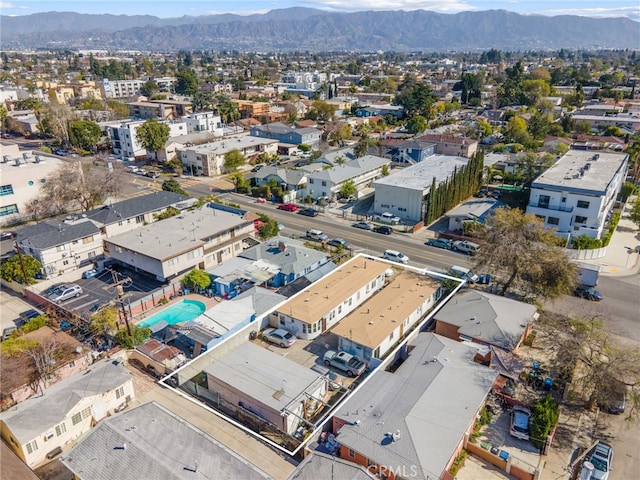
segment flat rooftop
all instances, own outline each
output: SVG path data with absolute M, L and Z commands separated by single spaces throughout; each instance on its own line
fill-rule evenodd
M 215 236 L 225 231 L 251 222 L 241 215 L 211 208 L 206 205 L 199 209 L 182 212 L 177 216 L 150 224 L 134 231 L 111 237 L 107 241 L 111 244 L 132 251 L 139 252 L 148 257 L 163 261 L 205 245 L 208 237 Z
M 407 270 L 403 271 L 392 278 L 390 282 L 380 291 L 343 319 L 332 329 L 332 333 L 371 348 L 375 348 L 408 317 L 436 291 L 440 283 L 422 274 Z
M 533 181 L 532 188 L 550 189 L 555 190 L 561 189 L 574 191 L 578 190 L 590 194 L 596 194 L 601 195 L 605 193 L 610 183 L 626 162 L 628 155 L 623 153 L 597 152 L 582 150 L 570 150 L 550 168 Z
M 233 150 L 245 149 L 254 146 L 258 146 L 278 143 L 278 141 L 266 138 L 255 137 L 248 135 L 244 135 L 208 143 L 183 149 L 186 150 L 202 154 L 206 154 L 223 155 Z
M 279 307 L 275 312 L 280 312 L 305 323 L 312 324 L 346 300 L 365 285 L 381 275 L 391 266 L 387 263 L 374 261 L 368 258 L 359 256 L 354 258 L 337 268 L 332 272 L 293 297 L 287 302 Z
M 400 187 L 404 189 L 415 190 L 423 192 L 428 191 L 432 185 L 433 177 L 436 177 L 436 184 L 443 182 L 453 174 L 454 169 L 463 167 L 468 163 L 468 159 L 463 157 L 459 157 L 444 155 L 433 155 L 420 162 L 390 175 L 377 180 L 372 185 L 374 188 L 382 185 Z
M 293 361 L 250 342 L 246 342 L 217 359 L 202 371 L 248 396 L 258 400 L 265 405 L 275 410 L 279 411 L 285 408 L 303 392 L 307 390 L 321 375 Z

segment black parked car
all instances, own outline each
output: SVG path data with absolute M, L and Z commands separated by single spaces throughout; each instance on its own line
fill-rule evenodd
M 580 286 L 574 290 L 574 295 L 581 298 L 588 299 L 586 300 L 600 301 L 603 299 L 603 295 L 599 292 L 591 287 L 585 286 Z
M 297 212 L 301 215 L 312 217 L 316 217 L 319 213 L 318 211 L 312 208 L 304 208 L 306 209 L 302 209 Z
M 374 232 L 382 234 L 389 235 L 393 233 L 393 229 L 391 227 L 387 226 L 376 226 L 373 230 Z

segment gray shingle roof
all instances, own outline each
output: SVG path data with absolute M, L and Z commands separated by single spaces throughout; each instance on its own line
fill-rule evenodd
M 313 452 L 304 459 L 286 480 L 322 480 L 326 479 L 353 480 L 376 480 L 379 478 L 368 472 L 364 467 L 348 461 L 318 452 Z
M 395 372 L 379 371 L 337 411 L 336 416 L 348 422 L 341 429 L 337 437 L 339 442 L 381 465 L 388 465 L 412 473 L 411 477 L 416 479 L 439 478 L 474 420 L 477 412 L 488 394 L 497 375 L 495 371 L 473 362 L 476 350 L 458 342 L 430 333 L 421 333 L 415 340 L 408 357 Z M 399 434 L 394 441 L 386 434 L 395 432 Z
M 62 458 L 62 462 L 81 480 L 125 480 L 154 479 L 173 480 L 188 479 L 247 480 L 272 478 L 249 462 L 185 420 L 155 402 L 150 402 L 104 420 L 88 434 Z
M 100 234 L 100 229 L 93 223 L 89 219 L 75 223 L 66 223 L 62 221 L 54 220 L 45 221 L 38 224 L 21 229 L 18 233 L 17 240 L 19 244 L 38 249 L 46 249 L 61 245 L 93 235 Z
M 458 292 L 435 316 L 437 320 L 459 327 L 458 332 L 466 336 L 477 339 L 508 350 L 514 349 L 520 341 L 527 325 L 534 321 L 534 316 L 538 310 L 535 306 L 511 299 L 479 291 L 466 289 Z
M 100 225 L 107 225 L 147 213 L 152 212 L 176 205 L 187 200 L 187 197 L 168 191 L 158 191 L 150 194 L 121 201 L 92 210 L 85 213 L 86 217 L 94 221 Z
M 253 260 L 263 259 L 272 264 L 276 265 L 280 268 L 280 272 L 286 275 L 300 273 L 307 267 L 321 261 L 327 257 L 326 253 L 305 247 L 301 241 L 279 236 L 270 239 L 260 244 L 243 251 L 239 256 Z M 282 242 L 287 247 L 282 252 L 277 246 Z
M 339 183 L 375 169 L 380 168 L 384 165 L 390 163 L 389 159 L 371 155 L 366 156 L 355 159 L 329 169 L 322 170 L 309 175 L 312 179 L 329 180 L 335 183 Z
M 121 365 L 117 364 L 112 360 L 105 360 L 92 365 L 90 371 L 84 371 L 59 382 L 47 389 L 45 395 L 32 397 L 1 414 L 0 417 L 11 430 L 14 436 L 22 443 L 28 442 L 46 430 L 52 428 L 64 420 L 67 416 L 82 399 L 111 391 L 131 380 L 131 374 Z

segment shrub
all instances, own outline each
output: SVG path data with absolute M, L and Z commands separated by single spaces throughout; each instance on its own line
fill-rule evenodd
M 39 316 L 35 317 L 28 322 L 22 329 L 24 333 L 28 333 L 37 330 L 42 327 L 46 325 L 47 318 L 43 314 Z
M 603 243 L 602 239 L 596 239 L 592 238 L 585 234 L 572 238 L 572 248 L 581 250 L 594 249 L 601 248 Z
M 463 466 L 465 461 L 468 456 L 468 452 L 465 450 L 461 450 L 461 451 L 455 459 L 452 465 L 449 470 L 452 476 L 455 476 L 458 472 Z

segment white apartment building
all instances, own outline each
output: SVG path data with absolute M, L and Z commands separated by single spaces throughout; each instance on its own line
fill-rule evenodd
M 147 150 L 138 142 L 136 130 L 146 121 L 144 120 L 124 121 L 120 126 L 114 126 L 108 127 L 108 132 L 112 141 L 113 149 L 113 154 L 121 158 L 132 160 L 141 157 L 147 157 Z M 188 134 L 188 127 L 186 122 L 182 121 L 165 121 L 158 122 L 168 125 L 170 129 L 169 137 L 176 137 Z
M 565 237 L 587 235 L 592 238 L 601 238 L 608 214 L 612 209 L 625 178 L 628 162 L 628 154 L 574 150 L 570 150 L 552 167 L 535 179 L 531 186 L 530 197 L 526 212 L 544 219 L 546 227 L 557 229 L 557 234 Z
M 196 112 L 181 117 L 181 120 L 187 124 L 187 129 L 189 134 L 194 133 L 208 132 L 212 133 L 217 137 L 222 137 L 224 132 L 223 129 L 223 124 L 221 116 L 212 111 L 204 111 L 202 112 Z
M 27 203 L 40 193 L 40 188 L 46 181 L 46 177 L 60 167 L 64 162 L 57 158 L 38 153 L 34 155 L 30 152 L 21 152 L 17 145 L 2 145 L 0 151 L 2 158 L 0 165 L 0 226 L 25 218 L 26 214 L 25 210 Z
M 127 98 L 141 95 L 141 88 L 147 81 L 152 80 L 158 84 L 160 92 L 173 92 L 173 87 L 177 80 L 175 77 L 144 77 L 139 79 L 121 80 L 114 80 L 102 79 L 102 88 L 104 92 L 105 98 Z
M 277 154 L 278 140 L 244 135 L 220 140 L 200 145 L 176 149 L 177 157 L 181 160 L 185 172 L 196 175 L 207 176 L 214 176 L 224 173 L 224 159 L 226 154 L 234 150 L 237 150 L 250 160 L 265 152 L 272 154 Z

